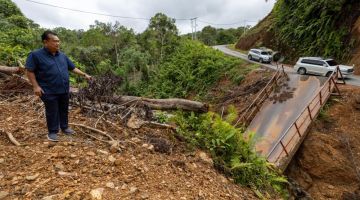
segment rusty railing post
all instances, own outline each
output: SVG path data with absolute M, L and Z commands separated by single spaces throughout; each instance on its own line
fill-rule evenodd
M 302 135 L 301 134 L 299 128 L 297 124 L 297 122 L 296 120 L 294 124 L 298 134 L 300 137 L 300 139 Z
M 313 121 L 313 116 L 312 118 L 310 107 L 309 108 L 310 104 L 309 106 L 308 104 L 307 109 L 308 110 L 311 121 Z
M 289 156 L 289 154 L 286 149 L 286 148 L 281 140 L 280 143 L 287 156 Z

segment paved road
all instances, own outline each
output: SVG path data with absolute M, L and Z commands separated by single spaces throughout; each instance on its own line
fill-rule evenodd
M 225 47 L 228 45 L 220 45 L 212 47 L 214 48 L 221 51 L 226 54 L 229 55 L 240 58 L 244 60 L 247 60 L 248 62 L 255 63 L 259 64 L 259 62 L 252 61 L 247 59 L 247 55 L 244 54 L 237 51 L 234 51 Z M 360 76 L 352 75 L 345 79 L 345 80 L 347 84 L 356 86 L 360 86 Z M 286 72 L 289 73 L 297 73 L 290 67 L 284 67 Z M 276 69 L 276 66 L 269 64 L 261 64 L 261 65 L 272 69 Z

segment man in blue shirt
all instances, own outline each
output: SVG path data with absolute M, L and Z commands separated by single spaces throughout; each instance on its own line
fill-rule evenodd
M 45 107 L 47 127 L 48 127 L 48 139 L 51 141 L 58 141 L 57 135 L 60 127 L 63 133 L 70 135 L 75 132 L 68 126 L 69 87 L 69 71 L 70 71 L 83 76 L 90 81 L 91 77 L 77 68 L 65 54 L 60 51 L 60 41 L 56 33 L 48 30 L 42 34 L 43 48 L 34 51 L 30 53 L 26 61 L 27 75 L 33 87 L 35 95 L 39 96 L 44 103 Z

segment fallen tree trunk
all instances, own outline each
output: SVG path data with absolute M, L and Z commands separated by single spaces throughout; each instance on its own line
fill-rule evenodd
M 188 100 L 184 99 L 175 98 L 163 99 L 153 99 L 141 97 L 131 96 L 115 96 L 111 98 L 107 97 L 103 99 L 109 103 L 118 104 L 123 104 L 127 102 L 135 102 L 137 101 L 147 106 L 152 109 L 157 110 L 182 110 L 200 112 L 207 112 L 209 107 L 207 104 L 195 101 Z
M 1 66 L 0 64 L 0 72 L 7 74 L 17 74 L 22 73 L 23 69 L 24 68 L 19 67 L 15 67 Z

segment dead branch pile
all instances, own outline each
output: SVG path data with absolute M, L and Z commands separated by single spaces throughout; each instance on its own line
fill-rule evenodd
M 32 93 L 32 87 L 30 83 L 25 79 L 20 76 L 16 75 L 14 75 L 6 78 L 0 86 L 0 93 L 7 94 L 21 93 L 30 94 Z
M 108 72 L 103 75 L 98 77 L 97 77 L 89 82 L 87 87 L 81 89 L 77 95 L 76 93 L 76 97 L 80 100 L 88 99 L 91 100 L 96 100 L 96 98 L 104 96 L 112 96 L 116 89 L 115 85 L 116 86 L 121 84 L 123 80 L 121 77 L 117 76 L 110 72 Z
M 208 105 L 200 102 L 190 101 L 191 100 L 173 98 L 171 99 L 154 99 L 132 96 L 121 96 L 115 95 L 116 86 L 122 83 L 122 78 L 111 73 L 107 73 L 102 76 L 98 77 L 89 82 L 88 86 L 73 94 L 72 102 L 93 113 L 100 113 L 102 118 L 106 118 L 107 114 L 118 115 L 121 120 L 128 119 L 134 112 L 139 117 L 146 120 L 150 120 L 152 118 L 152 114 L 151 110 L 182 110 L 200 112 L 206 112 L 208 109 Z

